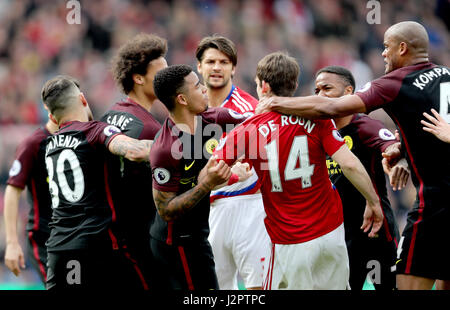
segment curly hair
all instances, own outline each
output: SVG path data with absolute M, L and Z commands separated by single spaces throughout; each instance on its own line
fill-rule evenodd
M 167 52 L 167 40 L 153 34 L 140 33 L 122 46 L 112 61 L 112 74 L 114 79 L 123 92 L 127 94 L 133 90 L 134 85 L 133 74 L 139 74 L 144 75 L 147 73 L 147 69 L 149 62 L 160 57 L 165 55 Z

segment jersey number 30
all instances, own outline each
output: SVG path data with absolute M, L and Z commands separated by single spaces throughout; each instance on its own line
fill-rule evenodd
M 59 205 L 59 189 L 67 201 L 74 203 L 78 201 L 83 197 L 85 188 L 84 176 L 78 159 L 75 153 L 70 149 L 66 149 L 61 152 L 56 161 L 56 175 L 58 183 L 56 183 L 54 178 L 55 174 L 54 166 L 52 158 L 46 156 L 46 164 L 49 180 L 49 187 L 52 199 L 52 207 L 56 209 Z M 65 171 L 65 163 L 68 162 L 73 179 L 74 188 L 72 189 L 68 183 Z
M 293 140 L 290 149 L 284 172 L 284 180 L 288 181 L 297 179 L 301 179 L 302 188 L 312 187 L 311 178 L 314 172 L 314 164 L 310 165 L 307 136 L 296 136 Z M 267 154 L 270 175 L 272 186 L 272 192 L 283 192 L 282 184 L 279 172 L 279 160 L 277 140 L 273 140 L 265 146 Z M 300 163 L 299 168 L 296 168 L 298 162 Z

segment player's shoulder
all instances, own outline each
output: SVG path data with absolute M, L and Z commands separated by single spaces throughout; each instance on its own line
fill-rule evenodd
M 84 122 L 75 121 L 63 127 L 57 132 L 55 134 L 75 134 L 81 133 L 89 140 L 94 140 L 103 135 L 104 136 L 109 137 L 113 135 L 122 132 L 116 126 L 105 123 L 101 121 L 95 120 Z
M 246 119 L 235 128 L 238 128 L 247 126 L 254 126 L 258 127 L 262 125 L 271 121 L 272 121 L 276 122 L 274 123 L 281 122 L 281 118 L 282 114 L 272 111 L 268 111 L 270 112 L 259 113 L 261 114 L 256 114 Z
M 367 115 L 362 113 L 356 113 L 353 117 L 351 121 L 352 124 L 355 124 L 359 126 L 363 126 L 367 124 L 382 124 L 382 122 Z
M 372 118 L 364 114 L 356 114 L 353 118 L 351 124 L 355 125 L 361 138 L 372 138 L 381 139 L 387 141 L 395 140 L 395 136 L 390 130 L 386 128 L 385 124 L 381 121 L 377 119 Z
M 19 143 L 16 150 L 18 154 L 20 153 L 25 154 L 23 153 L 28 153 L 32 154 L 38 152 L 39 149 L 41 145 L 45 145 L 47 140 L 47 137 L 51 135 L 48 131 L 41 127 L 39 127 L 34 130 Z
M 101 117 L 101 121 L 110 123 L 113 117 L 118 115 L 122 115 L 131 116 L 138 119 L 140 118 L 144 118 L 151 114 L 143 108 L 143 107 L 136 103 L 130 102 L 125 100 L 114 103 Z M 119 121 L 118 119 L 114 121 Z
M 104 122 L 96 120 L 91 120 L 93 121 L 83 122 L 79 122 L 76 127 L 79 128 L 80 131 L 87 131 L 102 128 L 108 127 L 108 124 L 105 124 Z
M 243 99 L 255 106 L 257 105 L 258 101 L 257 99 L 247 92 L 243 90 L 237 86 L 236 85 L 234 90 L 236 93 L 238 95 Z
M 49 136 L 52 135 L 43 127 L 39 127 L 34 130 L 23 140 L 21 144 L 39 144 Z
M 180 131 L 170 119 L 168 118 L 163 124 L 155 136 L 153 144 L 151 150 L 151 156 L 155 156 L 163 158 L 171 153 L 173 145 L 180 135 Z
M 248 93 L 237 87 L 237 86 L 233 85 L 232 89 L 229 95 L 222 105 L 223 106 L 234 110 L 239 113 L 244 114 L 253 113 L 258 103 L 258 100 Z

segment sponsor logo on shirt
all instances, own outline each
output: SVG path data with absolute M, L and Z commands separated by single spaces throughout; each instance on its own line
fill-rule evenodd
M 329 157 L 326 161 L 326 163 L 328 171 L 329 176 L 342 174 L 342 171 L 338 163 L 332 159 L 330 158 Z
M 185 165 L 185 171 L 189 170 L 193 165 L 195 162 L 195 161 L 194 159 L 190 165 Z
M 347 135 L 347 136 L 344 137 L 344 140 L 349 149 L 351 150 L 353 146 L 353 141 L 351 137 Z

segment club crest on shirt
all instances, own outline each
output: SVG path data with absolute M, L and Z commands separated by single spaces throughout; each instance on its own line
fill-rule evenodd
M 163 184 L 167 183 L 170 179 L 170 173 L 167 169 L 163 168 L 155 168 L 153 172 L 154 177 L 158 184 Z
M 351 137 L 347 135 L 348 136 L 344 136 L 344 140 L 349 149 L 351 150 L 353 146 L 353 141 Z
M 210 154 L 214 154 L 213 153 L 215 149 L 218 145 L 219 143 L 216 139 L 212 138 L 205 143 L 205 147 L 206 151 Z
M 13 163 L 9 171 L 9 176 L 12 177 L 18 175 L 20 173 L 22 166 L 21 168 L 21 163 L 16 158 Z
M 394 134 L 393 134 L 387 129 L 385 128 L 383 128 L 379 130 L 379 137 L 384 140 L 394 140 L 395 138 Z
M 105 126 L 103 133 L 108 137 L 114 134 L 120 133 L 121 132 L 120 129 L 115 126 L 111 125 L 110 125 L 106 127 Z

